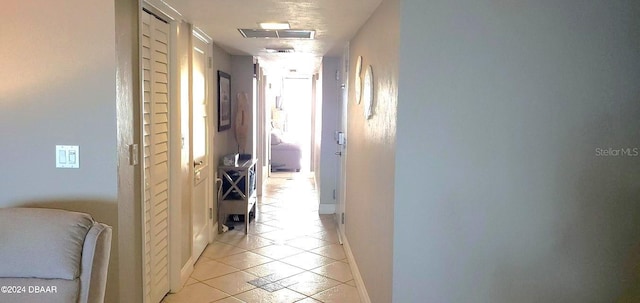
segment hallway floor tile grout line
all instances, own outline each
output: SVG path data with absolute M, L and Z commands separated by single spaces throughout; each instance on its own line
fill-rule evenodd
M 207 247 L 195 265 L 194 271 L 181 291 L 165 296 L 163 303 L 208 303 L 212 302 L 229 303 L 237 302 L 287 303 L 291 302 L 356 303 L 360 300 L 344 249 L 339 240 L 334 215 L 318 215 L 317 193 L 312 179 L 306 173 L 273 173 L 267 182 L 266 190 L 257 203 L 255 218 L 250 221 L 248 236 L 244 234 L 244 223 L 236 223 L 233 230 L 217 235 L 216 240 Z

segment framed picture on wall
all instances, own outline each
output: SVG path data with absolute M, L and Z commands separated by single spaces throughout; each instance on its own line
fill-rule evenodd
M 218 71 L 218 131 L 223 131 L 229 129 L 231 126 L 231 104 L 230 81 L 230 75 L 222 71 Z

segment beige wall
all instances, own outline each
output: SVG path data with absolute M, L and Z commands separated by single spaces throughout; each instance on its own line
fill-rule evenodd
M 0 16 L 0 35 L 3 41 L 0 47 L 0 136 L 4 148 L 0 149 L 1 168 L 0 181 L 0 207 L 21 206 L 36 206 L 60 208 L 88 212 L 97 219 L 114 227 L 113 241 L 106 302 L 115 302 L 118 294 L 118 205 L 116 99 L 115 5 L 113 1 L 84 1 L 72 0 L 60 2 L 4 0 Z M 59 144 L 80 146 L 80 169 L 55 169 L 55 146 Z
M 2 22 L 0 33 L 4 42 L 0 48 L 0 63 L 3 67 L 0 71 L 0 134 L 4 148 L 0 150 L 3 172 L 0 176 L 0 206 L 9 206 L 28 201 L 75 199 L 89 198 L 114 203 L 117 191 L 116 170 L 115 38 L 115 21 L 114 4 L 95 1 L 71 1 L 53 4 L 47 1 L 10 1 L 5 4 L 1 14 Z M 55 169 L 55 148 L 57 144 L 80 146 L 80 169 Z M 54 35 L 52 29 L 66 34 Z
M 637 81 L 640 77 L 640 2 L 634 0 L 494 1 L 404 0 L 402 10 L 395 191 L 394 274 L 393 302 L 614 302 L 629 287 L 638 287 L 637 274 L 640 251 L 640 205 L 639 200 L 640 156 L 598 156 L 597 148 L 638 147 L 640 140 L 640 88 Z
M 119 253 L 111 255 L 112 269 L 116 260 L 118 267 L 114 272 L 110 269 L 109 278 L 116 285 L 104 302 L 140 302 L 142 298 L 142 258 L 142 233 L 141 210 L 142 206 L 140 202 L 141 192 L 141 177 L 138 166 L 129 165 L 129 145 L 140 140 L 138 128 L 132 126 L 140 124 L 140 111 L 141 107 L 139 102 L 140 86 L 138 33 L 139 15 L 140 10 L 138 0 L 115 0 L 116 14 L 116 77 L 117 107 L 118 161 L 118 237 L 113 240 L 117 246 L 111 251 Z
M 392 270 L 394 191 L 396 128 L 396 118 L 398 74 L 399 0 L 385 0 L 378 8 L 353 39 L 350 44 L 350 63 L 348 113 L 346 203 L 346 235 L 372 302 L 391 302 Z M 364 120 L 364 105 L 356 103 L 354 96 L 354 75 L 357 56 L 363 56 L 362 78 L 366 66 L 372 65 L 374 78 L 374 116 L 368 120 Z

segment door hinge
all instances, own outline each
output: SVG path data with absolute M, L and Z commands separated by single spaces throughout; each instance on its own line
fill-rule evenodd
M 133 144 L 129 145 L 129 164 L 133 166 L 138 165 L 139 161 L 139 157 L 138 152 L 139 149 L 138 144 Z
M 343 213 L 345 212 L 341 213 L 341 223 L 344 224 L 345 222 L 345 213 Z
M 212 68 L 212 57 L 208 57 L 208 67 L 211 68 Z
M 334 188 L 333 193 L 333 199 L 336 200 L 336 191 Z
M 209 208 L 209 219 L 212 220 L 213 218 L 213 209 L 211 208 Z

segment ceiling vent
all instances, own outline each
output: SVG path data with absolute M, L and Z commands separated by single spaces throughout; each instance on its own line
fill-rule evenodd
M 258 29 L 238 29 L 242 36 L 246 38 L 263 38 L 270 39 L 268 38 L 277 39 L 315 39 L 315 30 L 280 30 Z
M 277 32 L 276 30 L 254 29 L 238 29 L 244 38 L 278 38 Z
M 314 39 L 315 33 L 315 31 L 307 30 L 279 30 L 278 32 L 279 38 L 288 39 Z

